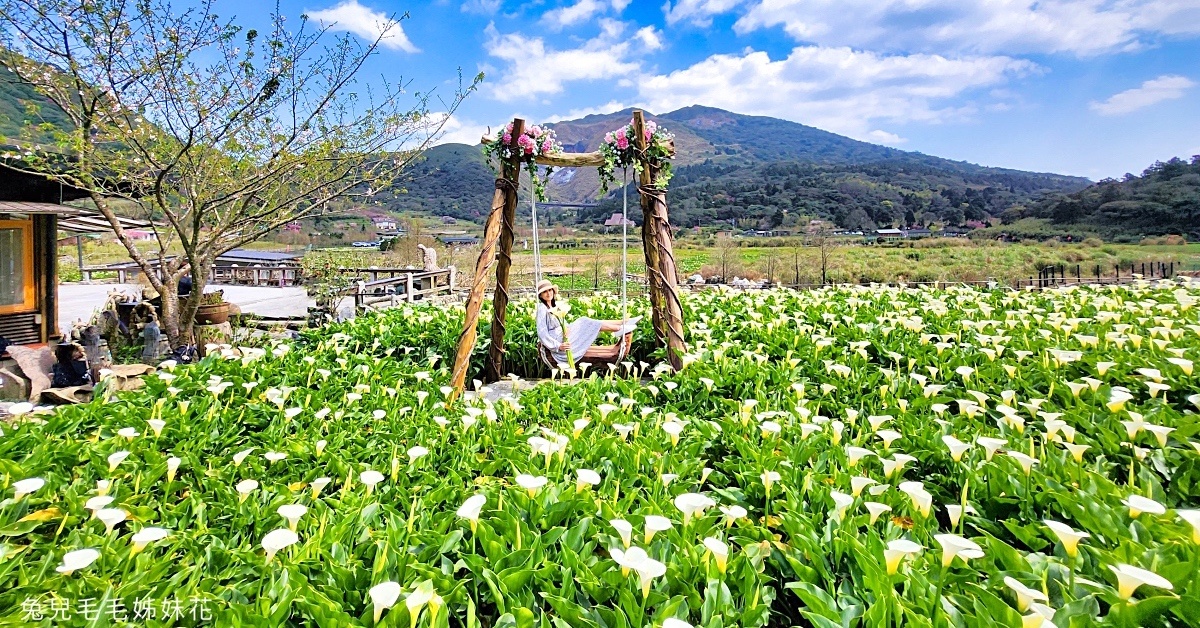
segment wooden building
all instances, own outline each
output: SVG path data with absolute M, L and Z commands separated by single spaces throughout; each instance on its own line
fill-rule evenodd
M 0 335 L 13 344 L 32 344 L 45 343 L 60 337 L 57 322 L 58 293 L 57 280 L 57 228 L 59 216 L 77 215 L 80 211 L 60 203 L 85 197 L 83 192 L 48 180 L 0 167 Z

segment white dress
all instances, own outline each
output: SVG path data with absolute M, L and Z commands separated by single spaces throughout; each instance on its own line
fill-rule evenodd
M 558 318 L 553 315 L 544 303 L 538 302 L 535 316 L 539 341 L 549 350 L 559 364 L 564 366 L 567 362 L 566 353 L 557 349 L 562 343 L 562 328 Z M 576 362 L 580 361 L 585 352 L 595 343 L 601 331 L 601 321 L 593 318 L 581 317 L 567 325 L 567 338 L 571 346 L 571 350 Z

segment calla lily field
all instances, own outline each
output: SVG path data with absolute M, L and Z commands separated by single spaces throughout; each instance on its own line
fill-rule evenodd
M 1049 290 L 851 286 L 802 291 L 706 291 L 684 295 L 688 352 L 679 373 L 660 365 L 648 319 L 638 328 L 630 361 L 596 369 L 580 363 L 574 380 L 540 382 L 532 301 L 518 302 L 507 323 L 511 394 L 476 383 L 452 402 L 449 367 L 464 314 L 459 307 L 410 306 L 307 332 L 295 343 L 222 347 L 194 366 L 165 364 L 139 391 L 103 391 L 92 404 L 22 414 L 0 428 L 0 622 L 35 625 L 146 625 L 567 627 L 1168 626 L 1200 626 L 1200 337 L 1200 284 L 1178 281 Z M 139 599 L 203 602 L 206 615 L 135 617 Z M 604 294 L 570 299 L 575 314 L 618 318 L 620 298 Z M 90 618 L 76 611 L 84 599 L 101 612 Z M 631 315 L 650 313 L 645 299 L 631 302 Z M 479 374 L 488 348 L 482 345 L 472 359 Z

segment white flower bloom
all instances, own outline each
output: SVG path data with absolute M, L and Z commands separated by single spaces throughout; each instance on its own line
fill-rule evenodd
M 112 532 L 114 528 L 122 522 L 126 520 L 128 514 L 125 510 L 118 508 L 104 508 L 99 510 L 95 513 L 95 517 L 99 519 L 106 527 L 106 534 Z
M 311 495 L 313 499 L 317 498 L 324 487 L 328 485 L 332 480 L 328 477 L 321 477 L 314 480 L 311 484 Z
M 1160 515 L 1165 514 L 1166 510 L 1165 506 L 1154 500 L 1138 495 L 1132 495 L 1121 501 L 1129 508 L 1130 518 L 1135 518 L 1144 512 L 1153 515 Z
M 41 489 L 47 483 L 41 478 L 35 477 L 21 480 L 13 483 L 12 487 L 14 490 L 14 500 L 19 500 L 25 495 L 31 494 Z
M 1190 509 L 1180 509 L 1175 512 L 1179 517 L 1192 526 L 1192 541 L 1200 546 L 1200 510 Z
M 632 524 L 625 520 L 621 519 L 614 519 L 609 521 L 610 525 L 617 531 L 625 548 L 628 549 L 632 542 L 632 534 L 633 528 Z
M 704 513 L 703 511 L 716 505 L 714 501 L 703 494 L 695 493 L 685 493 L 676 497 L 673 501 L 674 505 L 683 513 L 684 519 L 683 524 L 685 528 L 690 522 L 691 518 L 695 515 Z
M 916 481 L 905 481 L 898 486 L 899 490 L 909 496 L 914 509 L 919 512 L 924 517 L 928 517 L 932 508 L 932 495 L 925 490 L 922 482 Z
M 724 506 L 720 507 L 720 510 L 724 516 L 726 521 L 726 527 L 731 527 L 738 519 L 745 518 L 748 514 L 747 510 L 743 507 L 738 505 L 734 505 L 730 506 Z
M 98 511 L 108 506 L 114 501 L 113 497 L 105 495 L 101 495 L 89 498 L 85 504 L 85 508 L 93 512 L 93 518 Z
M 1008 588 L 1014 592 L 1017 602 L 1018 610 L 1024 612 L 1029 609 L 1030 605 L 1036 601 L 1047 602 L 1049 597 L 1043 592 L 1026 586 L 1021 582 L 1010 576 L 1006 576 L 1003 581 Z
M 467 519 L 472 531 L 475 533 L 482 509 L 486 504 L 487 499 L 485 495 L 477 494 L 468 498 L 459 508 L 455 514 L 460 518 Z
M 526 490 L 530 497 L 534 497 L 541 488 L 545 486 L 548 481 L 546 477 L 542 476 L 535 476 L 527 474 L 521 474 L 516 477 L 516 482 L 521 488 Z
M 367 494 L 369 495 L 373 492 L 373 487 L 383 481 L 386 477 L 381 473 L 374 470 L 366 470 L 360 473 L 359 479 L 367 488 Z
M 1078 553 L 1078 545 L 1082 539 L 1090 537 L 1089 533 L 1081 531 L 1077 531 L 1065 524 L 1057 521 L 1049 520 L 1042 521 L 1056 536 L 1062 544 L 1068 556 L 1074 558 Z
M 107 460 L 109 467 L 109 472 L 115 471 L 116 467 L 130 455 L 130 451 L 120 450 L 108 456 Z
M 900 564 L 905 557 L 918 553 L 923 550 L 923 547 L 907 539 L 898 539 L 888 542 L 887 547 L 884 552 L 887 573 L 893 575 L 897 573 Z
M 270 563 L 274 556 L 277 552 L 290 546 L 298 542 L 298 536 L 293 530 L 282 529 L 276 529 L 266 534 L 260 543 L 266 552 L 266 562 Z
M 656 515 L 649 515 L 645 517 L 644 530 L 644 543 L 649 547 L 655 534 L 661 532 L 671 529 L 674 523 L 669 519 L 665 517 Z
M 985 554 L 980 547 L 972 541 L 961 536 L 950 534 L 938 534 L 934 538 L 943 547 L 942 563 L 944 567 L 949 567 L 956 556 L 965 560 L 982 558 Z
M 718 570 L 722 574 L 726 573 L 729 551 L 727 544 L 719 539 L 714 537 L 708 537 L 704 539 L 703 543 L 707 551 L 712 554 L 717 564 Z
M 251 447 L 234 454 L 233 461 L 236 468 L 257 448 Z
M 1173 586 L 1171 582 L 1156 573 L 1126 564 L 1119 564 L 1115 566 L 1109 566 L 1116 576 L 1118 581 L 1118 593 L 1121 598 L 1127 600 L 1131 599 L 1137 588 L 1144 585 L 1166 590 L 1172 590 Z
M 168 537 L 171 533 L 167 530 L 160 527 L 145 527 L 132 536 L 133 545 L 131 553 L 135 554 L 141 551 L 148 545 Z
M 892 511 L 892 509 L 889 505 L 878 502 L 866 501 L 863 505 L 868 511 L 870 517 L 869 522 L 872 526 L 883 513 Z
M 85 549 L 75 550 L 64 554 L 62 564 L 56 568 L 58 572 L 68 576 L 75 571 L 83 569 L 94 563 L 100 556 L 100 552 L 94 549 Z
M 971 445 L 963 442 L 951 435 L 942 435 L 942 441 L 949 450 L 954 461 L 961 461 L 962 456 L 970 449 Z
M 280 516 L 287 520 L 289 524 L 289 528 L 293 531 L 297 530 L 298 523 L 301 517 L 306 514 L 308 510 L 306 506 L 299 504 L 287 504 L 278 507 L 277 512 Z
M 428 454 L 429 450 L 422 446 L 413 446 L 406 451 L 411 463 Z

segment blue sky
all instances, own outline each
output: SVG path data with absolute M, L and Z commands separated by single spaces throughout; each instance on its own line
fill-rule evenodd
M 657 114 L 695 104 L 787 119 L 868 141 L 981 164 L 1100 178 L 1140 172 L 1155 160 L 1200 154 L 1200 0 L 537 0 L 522 2 L 498 0 L 283 0 L 288 15 L 306 14 L 361 37 L 378 31 L 387 16 L 409 13 L 370 64 L 367 77 L 410 78 L 414 89 L 453 90 L 448 81 L 460 66 L 467 75 L 485 71 L 487 81 L 450 122 L 445 140 L 475 142 L 487 125 L 501 125 L 516 114 L 539 123 L 638 105 Z M 255 5 L 221 1 L 222 12 L 255 11 Z

